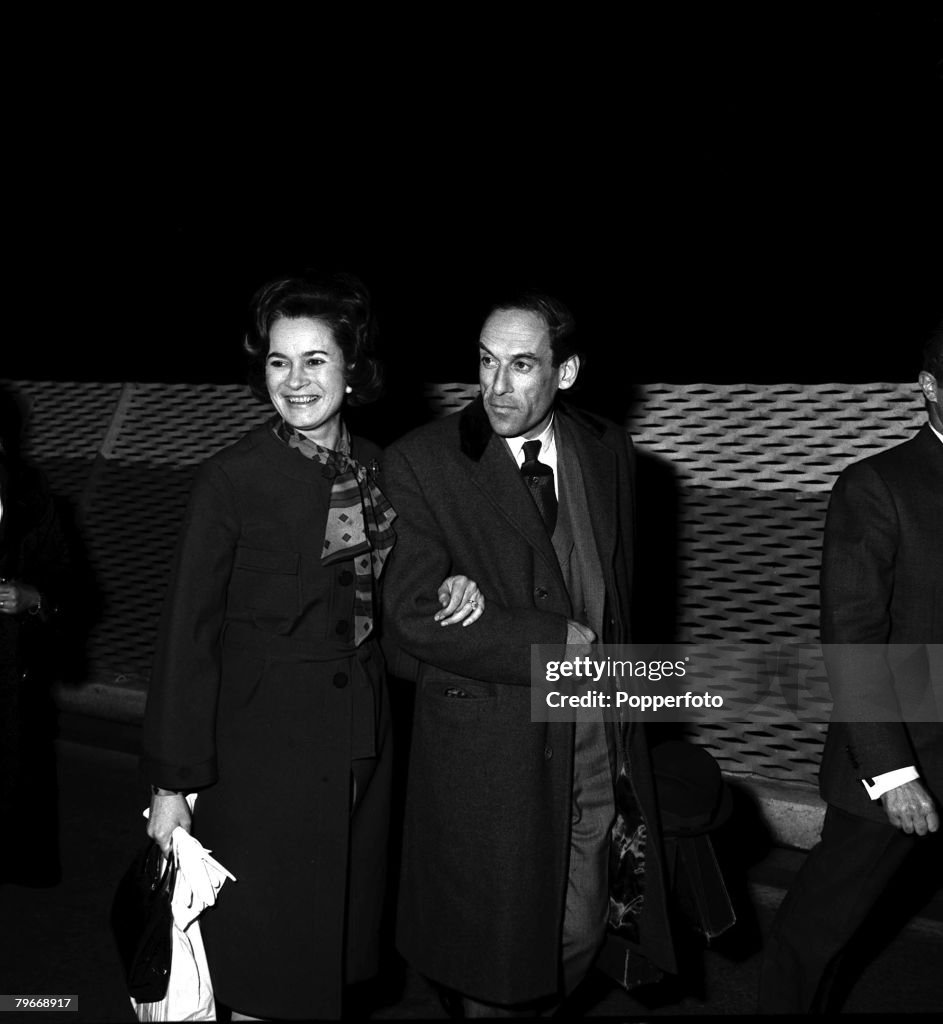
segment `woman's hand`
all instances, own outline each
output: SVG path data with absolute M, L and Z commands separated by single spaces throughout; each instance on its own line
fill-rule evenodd
M 0 581 L 0 614 L 16 615 L 41 606 L 41 595 L 35 587 L 25 583 L 5 579 Z
M 485 598 L 474 581 L 463 575 L 455 575 L 446 578 L 438 589 L 438 599 L 443 608 L 433 616 L 440 625 L 447 626 L 461 622 L 463 626 L 469 626 L 480 618 L 485 608 Z
M 184 795 L 172 793 L 165 795 L 153 795 L 151 799 L 147 830 L 147 835 L 157 843 L 165 856 L 169 858 L 171 851 L 171 836 L 176 827 L 181 826 L 188 834 L 191 829 L 191 814 Z

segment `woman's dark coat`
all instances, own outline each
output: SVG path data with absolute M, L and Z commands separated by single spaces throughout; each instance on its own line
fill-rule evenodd
M 236 876 L 200 920 L 217 1000 L 257 1017 L 338 1017 L 343 982 L 364 979 L 376 971 L 378 927 L 384 892 L 389 793 L 389 717 L 382 658 L 374 640 L 352 646 L 354 577 L 352 560 L 322 567 L 321 555 L 331 482 L 323 467 L 275 438 L 268 423 L 206 462 L 196 478 L 172 569 L 172 580 L 163 613 L 145 721 L 143 767 L 150 782 L 168 788 L 199 791 L 192 833 Z M 359 782 L 356 811 L 351 818 L 352 760 L 378 758 L 370 785 Z M 351 455 L 366 466 L 377 465 L 378 448 L 354 437 Z

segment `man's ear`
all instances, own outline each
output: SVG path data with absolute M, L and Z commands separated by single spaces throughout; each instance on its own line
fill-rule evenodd
M 942 404 L 941 399 L 943 399 L 943 390 L 933 375 L 926 371 L 921 371 L 918 376 L 918 382 L 927 401 Z
M 560 364 L 558 368 L 559 376 L 558 388 L 565 390 L 571 388 L 576 381 L 580 367 L 580 359 L 578 355 L 574 354 Z

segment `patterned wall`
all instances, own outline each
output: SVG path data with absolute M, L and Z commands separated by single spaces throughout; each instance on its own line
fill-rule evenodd
M 640 638 L 703 644 L 718 641 L 818 642 L 818 575 L 827 499 L 837 473 L 849 463 L 907 439 L 926 418 L 916 384 L 867 383 L 854 385 L 826 384 L 703 385 L 653 384 L 643 386 L 626 422 L 639 453 L 639 533 L 637 549 L 643 561 L 635 598 L 644 618 L 653 602 L 661 611 L 647 616 Z M 827 707 L 818 722 L 801 722 L 789 713 L 760 707 L 749 724 L 718 722 L 690 727 L 694 738 L 708 745 L 727 773 L 744 773 L 815 785 Z M 426 396 L 437 415 L 459 408 L 478 390 L 472 386 L 429 386 Z
M 906 439 L 924 418 L 915 385 L 876 383 L 860 385 L 653 385 L 643 387 L 627 421 L 639 452 L 640 605 L 652 616 L 648 626 L 679 642 L 816 640 L 817 581 L 822 529 L 829 491 L 836 474 L 847 463 Z M 195 465 L 269 414 L 241 386 L 29 383 L 13 384 L 31 408 L 26 452 L 44 469 L 55 492 L 74 505 L 104 608 L 88 643 L 91 676 L 146 681 L 170 556 Z M 695 737 L 709 746 L 726 771 L 814 783 L 824 727 L 761 710 L 749 726 L 702 725 Z M 442 415 L 460 408 L 478 389 L 469 385 L 429 385 L 425 394 L 433 415 Z
M 925 418 L 916 385 L 874 383 L 859 385 L 653 385 L 647 388 L 629 426 L 641 450 L 669 462 L 677 474 L 679 504 L 679 639 L 699 643 L 716 639 L 817 642 L 818 636 L 818 579 L 822 534 L 829 493 L 837 473 L 848 463 L 905 440 Z M 747 727 L 719 723 L 699 726 L 700 739 L 709 745 L 726 771 L 747 771 L 771 778 L 815 783 L 826 724 L 800 723 L 787 714 L 762 709 Z

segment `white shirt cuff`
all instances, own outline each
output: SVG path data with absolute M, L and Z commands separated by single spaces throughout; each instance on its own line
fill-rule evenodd
M 866 789 L 871 800 L 876 800 L 890 790 L 904 783 L 919 779 L 919 772 L 912 765 L 875 776 L 870 780 L 861 780 Z

